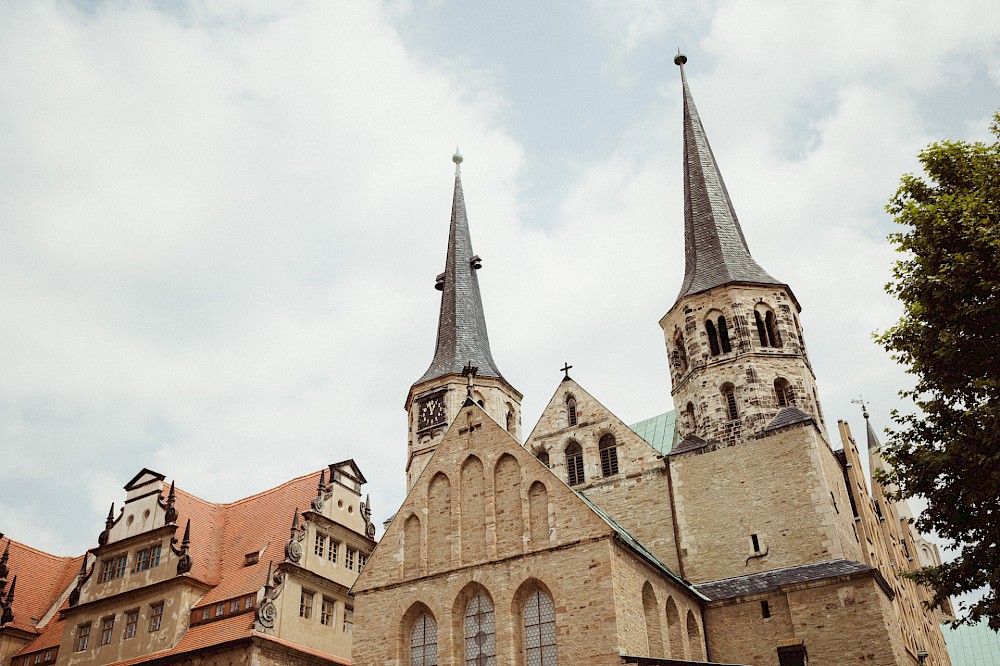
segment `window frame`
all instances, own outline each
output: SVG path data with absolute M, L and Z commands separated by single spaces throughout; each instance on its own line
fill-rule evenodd
M 109 645 L 112 641 L 113 633 L 116 620 L 116 616 L 109 616 L 101 618 L 101 625 L 100 646 Z
M 612 433 L 605 433 L 599 440 L 599 450 L 602 474 L 603 477 L 610 477 L 618 474 L 620 470 L 617 452 L 618 442 Z
M 160 601 L 150 605 L 150 615 L 147 633 L 153 633 L 159 631 L 162 626 L 162 622 L 164 606 L 164 602 Z
M 137 628 L 139 617 L 139 609 L 136 608 L 125 612 L 125 626 L 123 632 L 123 640 L 127 640 L 137 635 Z
M 314 601 L 315 596 L 315 592 L 308 590 L 305 588 L 301 588 L 300 593 L 300 598 L 299 617 L 307 620 L 311 620 Z
M 565 451 L 567 474 L 567 481 L 568 485 L 573 486 L 580 485 L 586 482 L 586 478 L 582 446 L 575 440 L 571 440 L 567 445 Z M 575 447 L 576 450 L 570 451 Z
M 336 601 L 324 595 L 321 600 L 321 606 L 320 621 L 321 625 L 331 627 L 335 626 L 336 608 Z M 329 613 L 326 612 L 329 607 Z

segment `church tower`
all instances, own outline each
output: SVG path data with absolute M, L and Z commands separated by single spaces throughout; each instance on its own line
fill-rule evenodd
M 660 321 L 668 350 L 679 441 L 691 436 L 728 445 L 736 444 L 761 431 L 785 407 L 794 407 L 823 424 L 814 375 L 808 358 L 798 317 L 800 307 L 789 286 L 771 276 L 752 257 L 693 100 L 684 72 L 685 56 L 678 54 L 674 62 L 680 67 L 683 91 L 685 268 L 683 283 L 675 303 Z
M 408 415 L 407 491 L 412 487 L 466 399 L 470 397 L 515 438 L 520 441 L 520 403 L 522 395 L 507 382 L 498 369 L 491 353 L 477 274 L 482 264 L 481 258 L 473 253 L 461 179 L 462 155 L 456 151 L 452 159 L 456 166 L 453 201 L 445 271 L 437 277 L 435 288 L 442 292 L 435 355 L 428 369 L 410 388 L 405 405 Z

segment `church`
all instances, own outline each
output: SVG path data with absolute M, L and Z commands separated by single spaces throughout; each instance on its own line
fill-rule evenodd
M 435 279 L 441 302 L 434 360 L 407 392 L 406 497 L 377 544 L 363 473 L 349 459 L 231 504 L 212 504 L 185 492 L 160 473 L 144 468 L 126 484 L 124 505 L 111 509 L 95 546 L 78 558 L 59 558 L 0 536 L 0 666 L 103 664 L 340 664 L 412 666 L 517 664 L 522 666 L 735 664 L 756 666 L 949 665 L 939 613 L 923 610 L 929 594 L 898 573 L 941 561 L 936 548 L 912 528 L 910 510 L 863 473 L 862 455 L 873 470 L 885 466 L 871 423 L 860 446 L 845 422 L 826 421 L 799 319 L 801 307 L 791 287 L 760 266 L 750 252 L 684 75 L 685 56 L 678 55 L 683 95 L 685 268 L 680 292 L 659 321 L 665 340 L 674 410 L 628 426 L 571 377 L 569 364 L 535 427 L 526 437 L 521 426 L 521 394 L 501 373 L 490 347 L 461 176 L 462 155 L 455 154 L 455 182 L 445 270 Z
M 458 155 L 446 267 L 435 283 L 442 295 L 435 356 L 408 394 L 407 496 L 353 588 L 359 630 L 352 648 L 353 663 L 425 666 L 440 664 L 726 664 L 837 666 L 852 663 L 891 665 L 950 664 L 937 615 L 921 609 L 928 593 L 896 573 L 933 562 L 937 551 L 910 528 L 907 511 L 888 501 L 876 484 L 869 493 L 857 444 L 845 422 L 834 423 L 841 447 L 834 448 L 799 321 L 800 305 L 791 287 L 757 264 L 748 247 L 684 75 L 685 56 L 677 55 L 683 90 L 685 272 L 680 293 L 660 321 L 669 361 L 675 411 L 629 428 L 566 372 L 534 429 L 521 444 L 520 393 L 505 379 L 491 353 L 476 271 L 483 265 L 473 250 L 461 179 L 462 156 Z M 866 443 L 872 467 L 882 464 L 875 431 L 869 426 Z

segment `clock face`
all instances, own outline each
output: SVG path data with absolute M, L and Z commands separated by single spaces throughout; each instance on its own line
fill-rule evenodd
M 438 425 L 443 424 L 445 420 L 445 407 L 442 395 L 430 396 L 419 404 L 418 421 L 418 428 L 421 429 Z

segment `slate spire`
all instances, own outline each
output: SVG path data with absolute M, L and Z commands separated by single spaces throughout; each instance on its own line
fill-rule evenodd
M 782 284 L 758 265 L 751 255 L 692 97 L 684 71 L 687 57 L 679 53 L 673 60 L 680 68 L 683 91 L 684 187 L 685 247 L 685 275 L 678 299 L 727 283 L 749 283 Z
M 450 374 L 460 375 L 468 363 L 476 367 L 478 376 L 502 378 L 491 354 L 481 296 L 476 272 L 481 266 L 481 259 L 473 253 L 461 179 L 460 164 L 464 159 L 457 149 L 452 161 L 456 164 L 454 193 L 445 272 L 438 277 L 436 286 L 442 293 L 435 354 L 431 365 L 416 384 Z

